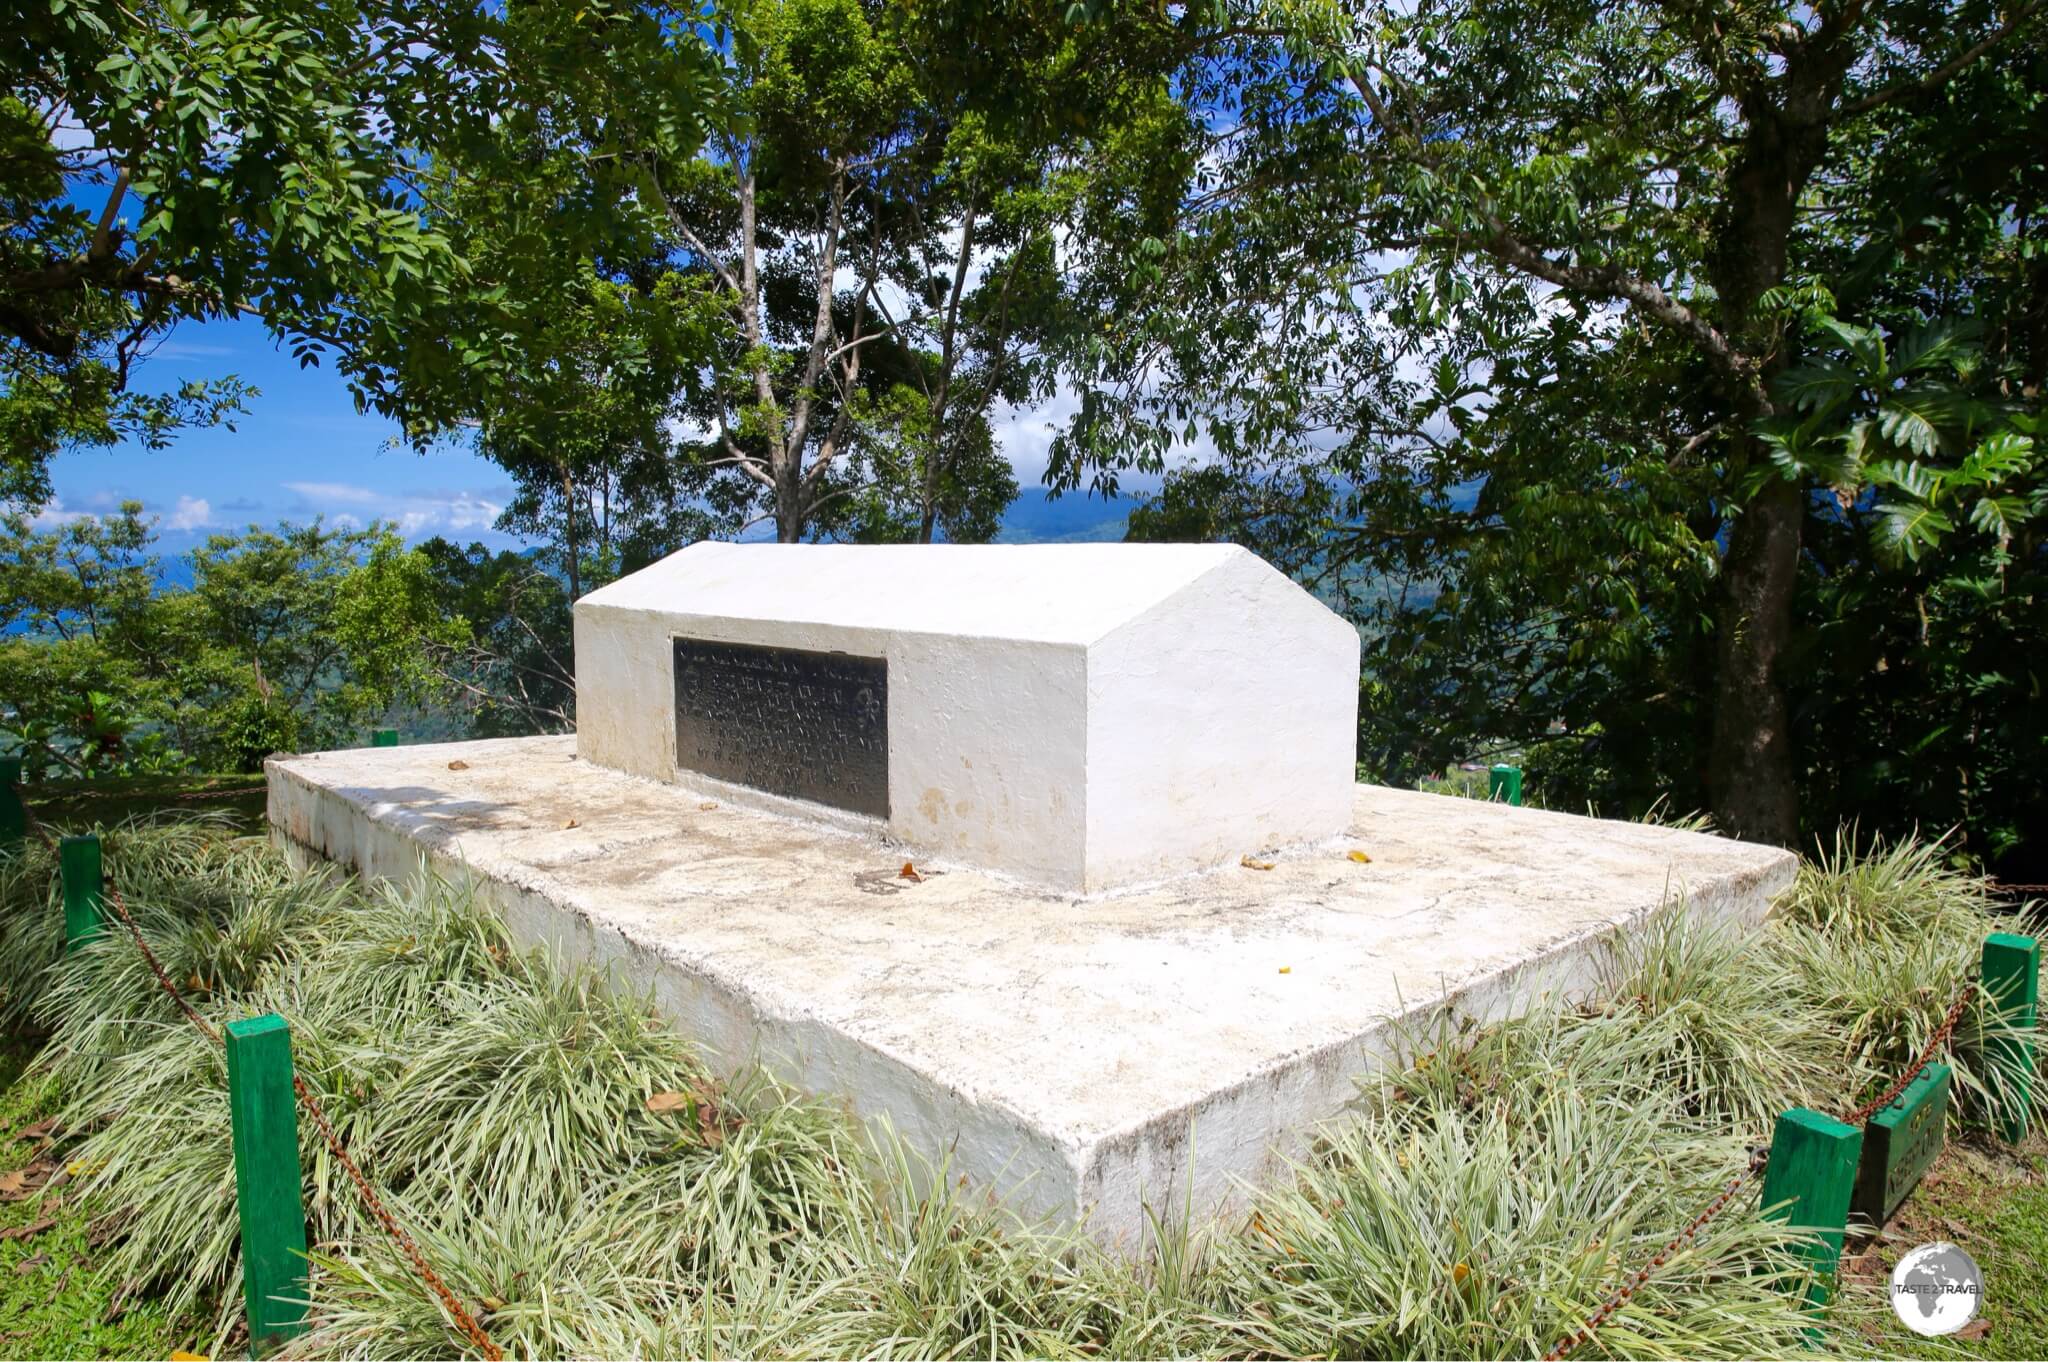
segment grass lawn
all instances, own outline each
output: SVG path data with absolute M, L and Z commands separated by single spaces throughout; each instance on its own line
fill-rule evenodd
M 54 1094 L 50 1083 L 22 1072 L 35 1051 L 33 1043 L 12 1037 L 0 1042 L 0 1222 L 0 1357 L 58 1357 L 166 1358 L 181 1347 L 196 1348 L 201 1342 L 197 1321 L 172 1321 L 160 1302 L 128 1290 L 100 1270 L 93 1219 L 70 1194 L 65 1140 L 52 1137 Z
M 1875 1356 L 2035 1359 L 2048 1357 L 2048 1136 L 2038 1129 L 2017 1150 L 1980 1138 L 1955 1139 L 1883 1233 L 1851 1245 L 1844 1262 L 1841 1311 L 1854 1325 L 1860 1346 Z M 1895 1318 L 1887 1299 L 1890 1272 L 1900 1257 L 1917 1245 L 1938 1240 L 1956 1243 L 1972 1256 L 1986 1276 L 1981 1316 L 1959 1336 L 1931 1341 L 1914 1335 Z

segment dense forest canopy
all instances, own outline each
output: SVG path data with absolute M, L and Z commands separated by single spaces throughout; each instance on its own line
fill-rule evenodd
M 701 536 L 868 541 L 987 540 L 1018 488 L 995 422 L 1063 392 L 1078 405 L 1046 476 L 1056 490 L 1140 493 L 1132 537 L 1239 540 L 1355 618 L 1368 642 L 1359 757 L 1368 776 L 1404 783 L 1454 761 L 1516 751 L 1556 806 L 1708 808 L 1729 833 L 1787 843 L 1852 819 L 1869 835 L 1960 827 L 1962 855 L 2048 879 L 2048 804 L 2033 793 L 2047 741 L 2041 386 L 2048 363 L 2048 17 L 2041 2 L 1326 4 L 1322 0 L 901 6 L 874 0 L 739 0 L 723 8 L 409 0 L 19 5 L 5 28 L 0 293 L 6 497 L 24 515 L 47 498 L 54 454 L 229 420 L 256 396 L 235 381 L 148 388 L 132 360 L 183 318 L 249 312 L 421 441 L 470 441 L 516 484 L 505 526 L 543 545 L 538 560 L 293 528 L 225 540 L 188 593 L 134 589 L 147 528 L 131 514 L 56 534 L 15 519 L 5 704 L 13 738 L 77 760 L 117 662 L 155 686 L 146 733 L 193 761 L 238 762 L 266 742 L 310 742 L 382 705 L 442 705 L 495 733 L 569 721 L 565 604 L 592 585 Z M 344 629 L 309 675 L 253 643 L 230 568 L 283 555 L 309 622 L 374 591 L 408 666 Z M 201 612 L 210 653 L 153 656 L 147 608 Z M 120 586 L 117 622 L 78 629 L 84 578 L 66 554 Z M 241 713 L 244 737 L 181 729 L 179 714 Z

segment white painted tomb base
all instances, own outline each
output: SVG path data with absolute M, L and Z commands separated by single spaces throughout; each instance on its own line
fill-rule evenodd
M 442 873 L 471 873 L 523 943 L 545 943 L 644 989 L 725 1070 L 757 1058 L 801 1088 L 841 1097 L 864 1118 L 887 1118 L 914 1146 L 1005 1197 L 1025 1216 L 1084 1217 L 1098 1239 L 1137 1248 L 1146 1204 L 1177 1213 L 1188 1193 L 1201 1216 L 1236 1205 L 1237 1181 L 1268 1182 L 1354 1094 L 1354 1080 L 1392 1041 L 1391 1026 L 1445 1004 L 1484 1020 L 1527 1008 L 1544 991 L 1586 988 L 1611 937 L 1683 897 L 1697 913 L 1754 923 L 1794 874 L 1791 853 L 1693 833 L 1360 785 L 1341 841 L 1277 857 L 1273 870 L 1228 867 L 1117 895 L 1077 897 L 966 868 L 901 879 L 902 850 L 878 833 L 851 833 L 736 806 L 688 783 L 662 783 L 580 762 L 569 737 L 340 751 L 271 760 L 268 817 L 286 846 L 334 859 L 374 877 L 408 877 L 425 857 Z

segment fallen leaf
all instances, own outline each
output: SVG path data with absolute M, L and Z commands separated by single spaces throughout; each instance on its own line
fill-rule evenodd
M 1455 1283 L 1462 1284 L 1470 1274 L 1469 1266 L 1461 1261 L 1454 1265 L 1452 1272 L 1452 1276 Z
M 687 1094 L 671 1091 L 664 1091 L 650 1096 L 645 1103 L 646 1108 L 650 1113 L 660 1114 L 685 1108 L 693 1104 L 693 1099 Z
M 495 1296 L 486 1295 L 480 1298 L 483 1306 L 492 1312 L 503 1311 L 506 1307 L 506 1302 L 502 1299 Z
M 58 1174 L 54 1164 L 44 1161 L 39 1161 L 22 1168 L 0 1175 L 0 1202 L 15 1202 L 24 1200 L 51 1184 L 53 1176 Z
M 469 769 L 469 762 L 458 759 L 452 760 L 447 764 L 447 769 L 454 771 L 460 771 Z
M 28 1239 L 53 1227 L 57 1221 L 51 1217 L 46 1217 L 27 1225 L 0 1229 L 0 1241 Z
M 1240 864 L 1245 868 L 1264 871 L 1269 871 L 1275 868 L 1275 862 L 1258 860 L 1248 854 L 1241 858 Z
M 21 1140 L 43 1140 L 51 1137 L 56 1129 L 57 1122 L 55 1117 L 50 1117 L 26 1127 L 16 1133 L 15 1138 Z
M 106 1167 L 106 1159 L 77 1159 L 67 1164 L 64 1171 L 68 1177 L 84 1177 L 96 1174 Z
M 15 1264 L 14 1271 L 16 1275 L 27 1275 L 50 1261 L 49 1255 L 45 1252 L 40 1252 Z
M 1353 862 L 1361 864 L 1370 864 L 1372 859 L 1368 854 L 1361 850 L 1353 849 L 1348 854 L 1348 859 Z
M 211 1362 L 207 1355 L 190 1352 L 181 1349 L 172 1351 L 169 1355 L 168 1362 Z
M 1963 1341 L 1973 1341 L 1981 1339 L 1990 1334 L 1992 1327 L 1990 1319 L 1979 1318 L 1965 1325 L 1952 1336 L 1956 1339 Z
M 915 867 L 911 861 L 905 861 L 898 873 L 898 878 L 909 880 L 913 882 L 922 882 L 924 877 Z
M 561 828 L 564 830 L 573 829 L 580 826 L 579 820 L 572 817 L 562 821 Z
M 712 811 L 719 807 L 716 802 L 709 801 L 705 801 L 699 804 L 700 811 Z
M 1291 974 L 1291 966 L 1281 966 L 1278 971 L 1281 975 Z

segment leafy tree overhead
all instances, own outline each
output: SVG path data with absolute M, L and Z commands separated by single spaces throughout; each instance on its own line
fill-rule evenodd
M 1873 678 L 1824 651 L 1846 620 L 1900 622 L 1943 601 L 1998 621 L 1975 656 L 1922 666 L 1935 626 L 1859 659 L 1929 709 L 1961 692 L 2009 698 L 1961 727 L 2023 762 L 2040 760 L 2043 725 L 2009 706 L 2039 684 L 2040 469 L 2030 446 L 2043 366 L 2043 6 L 1863 0 L 1837 5 L 1450 3 L 1228 10 L 1238 35 L 1183 68 L 1181 87 L 1206 128 L 1173 221 L 1130 248 L 1095 232 L 1090 269 L 1117 316 L 1078 356 L 1092 379 L 1081 417 L 1057 450 L 1060 481 L 1111 487 L 1127 469 L 1165 470 L 1180 439 L 1207 433 L 1218 457 L 1172 472 L 1141 533 L 1238 536 L 1287 563 L 1370 626 L 1363 737 L 1369 761 L 1394 778 L 1491 746 L 1528 746 L 1570 792 L 1640 807 L 1659 786 L 1706 803 L 1735 835 L 1789 843 L 1799 834 L 1802 789 L 1826 816 L 1868 809 L 1884 827 L 1918 816 L 1872 787 L 1850 799 L 1843 773 L 1868 756 L 1846 723 Z
M 428 204 L 438 226 L 512 298 L 549 298 L 551 307 L 517 305 L 524 369 L 462 368 L 421 404 L 478 430 L 478 448 L 513 472 L 521 487 L 520 525 L 551 524 L 564 539 L 615 538 L 632 559 L 768 521 L 780 538 L 987 539 L 1016 484 L 994 441 L 993 413 L 1045 397 L 1053 376 L 1048 344 L 1075 316 L 1061 281 L 1058 239 L 1092 180 L 1087 147 L 1154 102 L 1168 102 L 1166 47 L 1138 44 L 1127 59 L 1103 61 L 1100 41 L 1029 5 L 996 34 L 956 13 L 850 0 L 752 0 L 730 8 L 715 97 L 687 96 L 706 123 L 705 139 L 676 135 L 662 98 L 671 65 L 697 69 L 702 51 L 634 49 L 627 59 L 582 64 L 582 77 L 529 107 L 530 87 L 515 84 L 492 151 L 473 165 L 450 159 Z
M 46 461 L 60 447 L 166 440 L 181 427 L 230 419 L 251 391 L 232 378 L 149 391 L 133 385 L 149 349 L 181 320 L 254 312 L 306 362 L 336 349 L 359 401 L 393 410 L 390 377 L 351 363 L 348 355 L 369 336 L 414 324 L 461 280 L 461 265 L 406 201 L 405 177 L 426 144 L 468 136 L 487 110 L 502 56 L 493 21 L 473 0 L 378 0 L 338 8 L 292 0 L 232 0 L 214 6 L 155 0 L 133 6 L 77 0 L 15 9 L 0 41 L 9 94 L 0 103 L 0 193 L 7 224 L 0 246 L 0 427 L 6 434 L 5 494 L 32 504 L 47 498 Z

